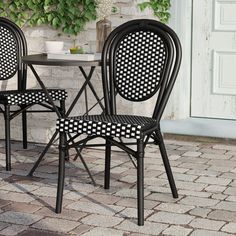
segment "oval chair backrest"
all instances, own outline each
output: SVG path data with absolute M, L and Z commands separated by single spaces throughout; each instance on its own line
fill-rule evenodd
M 161 83 L 164 66 L 167 58 L 167 49 L 164 42 L 157 32 L 145 29 L 143 30 L 135 29 L 131 29 L 131 32 L 126 32 L 124 36 L 117 38 L 119 41 L 114 53 L 114 76 L 114 80 L 117 91 L 122 97 L 128 100 L 133 101 L 141 101 L 146 100 L 153 96 L 159 87 Z
M 170 87 L 170 81 L 175 80 L 179 67 L 181 59 L 181 47 L 177 36 L 169 27 L 159 22 L 152 20 L 142 19 L 130 21 L 116 28 L 109 36 L 104 46 L 102 56 L 102 64 L 103 86 L 105 98 L 105 104 L 107 108 L 107 112 L 112 114 L 116 112 L 115 96 L 117 93 L 126 100 L 137 102 L 146 100 L 150 98 L 159 91 L 156 108 L 153 114 L 157 115 L 156 109 L 161 109 L 161 103 L 166 104 L 164 96 L 168 97 L 173 86 L 173 83 Z M 109 74 L 107 72 L 107 66 L 108 66 Z
M 16 24 L 6 18 L 0 17 L 0 72 L 0 80 L 7 80 L 11 78 L 17 73 L 18 73 L 18 87 L 19 89 L 22 85 L 24 79 L 25 81 L 26 73 L 26 66 L 22 64 L 21 57 L 27 55 L 27 47 L 26 40 L 22 31 Z

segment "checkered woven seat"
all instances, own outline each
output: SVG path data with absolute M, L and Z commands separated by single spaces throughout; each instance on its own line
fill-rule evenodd
M 119 115 L 111 115 L 113 116 L 105 115 L 89 115 L 85 116 L 72 117 L 64 119 L 58 119 L 57 124 L 57 128 L 60 132 L 79 133 L 85 133 L 89 135 L 108 136 L 115 137 L 134 138 L 139 139 L 143 131 L 153 128 L 157 125 L 156 120 L 151 118 L 141 116 Z
M 27 90 L 23 91 L 15 90 L 1 91 L 0 94 L 0 103 L 6 104 L 9 105 L 22 105 L 36 103 L 41 103 L 47 101 L 48 101 L 48 99 L 45 93 L 41 90 L 37 89 L 32 89 L 34 90 Z M 67 96 L 67 94 L 65 90 L 61 89 L 50 89 L 49 92 L 50 95 L 54 101 L 59 100 L 65 100 Z

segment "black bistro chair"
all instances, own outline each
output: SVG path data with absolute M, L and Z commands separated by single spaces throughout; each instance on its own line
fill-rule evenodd
M 11 155 L 10 132 L 10 121 L 21 113 L 22 115 L 23 146 L 23 148 L 27 149 L 27 109 L 36 104 L 46 107 L 48 111 L 53 111 L 52 107 L 47 103 L 48 99 L 42 89 L 26 89 L 27 71 L 27 67 L 22 62 L 21 57 L 27 55 L 27 45 L 25 37 L 21 29 L 16 24 L 5 18 L 0 17 L 0 81 L 12 79 L 16 74 L 17 78 L 17 90 L 0 91 L 0 112 L 3 113 L 5 122 L 5 135 L 6 157 L 6 170 L 11 171 Z M 67 94 L 65 90 L 59 89 L 51 89 L 49 93 L 54 101 L 60 101 L 60 111 L 64 111 L 65 101 Z
M 70 133 L 74 134 L 76 139 L 80 134 L 89 135 L 82 140 L 78 141 L 77 145 L 82 145 L 92 139 L 100 136 L 106 140 L 105 163 L 105 173 L 104 188 L 109 189 L 110 173 L 110 168 L 111 146 L 115 145 L 122 149 L 132 156 L 136 159 L 137 175 L 138 220 L 138 225 L 144 225 L 144 150 L 150 138 L 154 140 L 154 143 L 159 145 L 160 150 L 172 193 L 174 198 L 178 197 L 177 191 L 168 158 L 160 128 L 160 121 L 177 76 L 181 61 L 181 46 L 178 38 L 174 31 L 167 26 L 159 22 L 152 20 L 145 20 L 141 19 L 128 22 L 118 27 L 111 33 L 106 41 L 102 54 L 102 78 L 105 103 L 105 112 L 100 115 L 88 115 L 76 117 L 71 117 L 57 120 L 57 128 L 60 133 L 60 138 L 59 171 L 56 210 L 57 213 L 61 213 L 64 182 L 65 168 L 65 153 L 66 149 L 65 138 L 66 133 Z M 116 95 L 119 94 L 122 98 L 132 102 L 139 102 L 144 101 L 152 97 L 155 93 L 158 93 L 152 117 L 148 117 L 132 115 L 118 115 L 116 108 Z M 133 150 L 122 142 L 121 138 L 128 138 L 136 139 L 137 143 L 137 149 Z M 68 146 L 73 148 L 73 144 Z

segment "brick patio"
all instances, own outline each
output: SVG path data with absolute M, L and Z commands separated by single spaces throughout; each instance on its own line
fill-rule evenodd
M 24 151 L 19 143 L 13 143 L 13 168 L 12 172 L 7 172 L 1 166 L 0 174 L 0 235 L 21 235 L 40 236 L 73 235 L 96 236 L 137 236 L 146 235 L 207 236 L 219 236 L 236 235 L 236 146 L 222 141 L 207 140 L 203 141 L 186 141 L 171 139 L 167 139 L 166 143 L 174 175 L 179 192 L 179 199 L 172 198 L 158 149 L 154 145 L 146 148 L 145 170 L 145 226 L 139 228 L 136 224 L 136 172 L 128 158 L 123 152 L 112 152 L 112 169 L 111 190 L 104 190 L 102 186 L 103 182 L 104 154 L 102 150 L 84 150 L 83 154 L 99 186 L 93 187 L 79 160 L 67 163 L 63 214 L 54 214 L 56 190 L 57 168 L 57 149 L 51 149 L 42 165 L 37 170 L 33 179 L 25 177 L 42 149 L 40 146 L 30 145 L 29 150 Z M 3 142 L 0 142 L 0 165 L 5 166 Z

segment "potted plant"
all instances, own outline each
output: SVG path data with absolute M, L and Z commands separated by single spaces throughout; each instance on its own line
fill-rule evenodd
M 147 8 L 149 8 L 153 10 L 154 17 L 155 15 L 161 22 L 166 23 L 167 23 L 170 17 L 170 9 L 171 5 L 170 1 L 172 0 L 148 0 L 150 1 L 145 1 L 142 3 L 138 4 L 138 8 L 139 7 L 141 11 L 143 11 Z

